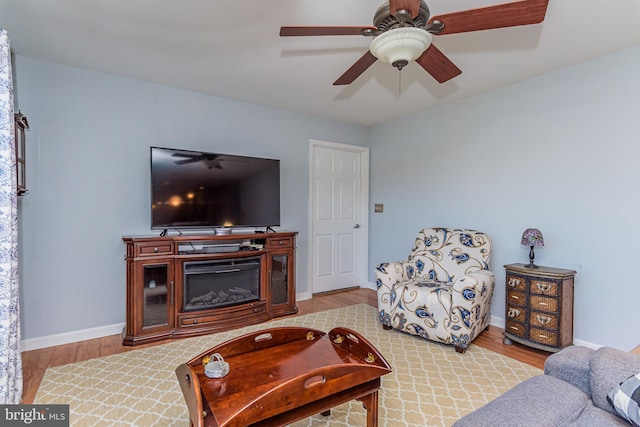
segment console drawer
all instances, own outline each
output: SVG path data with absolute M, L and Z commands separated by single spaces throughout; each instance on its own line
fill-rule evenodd
M 173 255 L 173 242 L 145 242 L 143 243 L 135 243 L 135 257 L 155 256 L 166 255 Z
M 268 239 L 268 246 L 273 248 L 274 247 L 291 247 L 293 244 L 293 239 L 289 237 L 286 237 L 282 238 L 272 238 Z
M 217 312 L 210 315 L 199 314 L 179 315 L 178 323 L 180 328 L 200 327 L 207 324 L 216 323 L 229 319 L 229 313 L 223 309 L 218 309 Z M 251 316 L 257 313 L 264 313 L 266 310 L 266 304 L 264 301 L 260 301 L 243 308 L 234 307 L 233 312 L 233 316 L 239 319 L 245 316 Z

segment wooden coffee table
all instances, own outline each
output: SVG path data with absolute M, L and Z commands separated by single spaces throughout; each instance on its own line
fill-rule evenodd
M 356 332 L 347 328 L 335 328 L 327 333 L 314 329 L 295 327 L 282 327 L 262 330 L 233 339 L 212 348 L 176 368 L 176 374 L 189 410 L 192 426 L 283 426 L 318 413 L 329 416 L 331 407 L 356 399 L 362 402 L 367 412 L 367 427 L 377 426 L 378 412 L 378 392 L 381 382 L 380 377 L 391 372 L 391 367 L 373 345 Z M 230 370 L 226 377 L 215 379 L 204 376 L 203 358 L 217 352 L 229 363 Z

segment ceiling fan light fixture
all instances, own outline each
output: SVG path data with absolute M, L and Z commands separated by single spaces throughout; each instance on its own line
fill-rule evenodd
M 400 70 L 410 62 L 416 60 L 430 45 L 432 41 L 432 37 L 430 33 L 423 29 L 412 27 L 402 27 L 392 29 L 382 33 L 373 39 L 370 45 L 369 50 L 376 58 L 385 63 L 392 65 Z

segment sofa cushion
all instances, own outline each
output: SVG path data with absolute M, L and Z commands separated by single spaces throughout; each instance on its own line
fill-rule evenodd
M 522 382 L 487 404 L 457 421 L 453 426 L 458 427 L 467 427 L 531 426 L 535 425 L 542 426 L 560 425 L 577 420 L 585 407 L 591 404 L 588 396 L 577 388 L 566 382 L 549 375 L 539 375 Z
M 640 373 L 628 378 L 610 392 L 607 397 L 608 401 L 615 409 L 619 415 L 636 426 L 640 426 Z
M 566 423 L 562 426 L 581 427 L 604 427 L 625 426 L 629 427 L 629 423 L 618 416 L 602 410 L 593 405 L 592 401 L 589 401 L 577 419 Z
M 640 371 L 640 355 L 629 353 L 609 347 L 601 347 L 595 352 L 590 361 L 590 379 L 591 397 L 595 405 L 599 408 L 616 415 L 618 415 L 614 408 L 610 405 L 607 399 L 608 394 L 622 383 L 626 379 Z

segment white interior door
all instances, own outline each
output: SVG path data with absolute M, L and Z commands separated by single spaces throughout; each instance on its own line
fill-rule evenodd
M 366 280 L 368 223 L 367 218 L 368 192 L 368 148 L 341 144 L 311 141 L 311 183 L 312 270 L 312 293 L 319 293 L 364 285 Z

